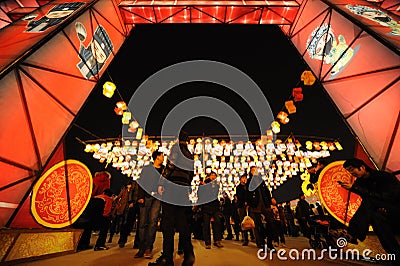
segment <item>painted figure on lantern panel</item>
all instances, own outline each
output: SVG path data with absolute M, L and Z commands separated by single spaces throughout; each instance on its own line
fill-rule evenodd
M 47 30 L 51 27 L 59 24 L 65 20 L 69 16 L 74 12 L 84 5 L 86 3 L 80 2 L 72 2 L 68 3 L 58 4 L 51 8 L 46 15 L 41 18 L 37 20 L 32 20 L 38 15 L 30 15 L 25 17 L 24 20 L 30 21 L 27 25 L 28 29 L 24 32 L 43 32 Z
M 106 30 L 100 25 L 96 29 L 94 33 L 93 38 L 87 46 L 83 44 L 86 40 L 87 34 L 86 30 L 83 24 L 78 21 L 75 25 L 76 32 L 80 42 L 79 56 L 81 60 L 77 65 L 78 68 L 82 74 L 87 80 L 99 74 L 105 63 L 113 51 L 114 49 L 113 45 L 109 36 Z
M 390 28 L 391 32 L 389 34 L 396 36 L 400 36 L 400 24 L 394 19 L 385 12 L 375 8 L 367 6 L 357 5 L 351 5 L 349 4 L 345 6 L 348 10 L 357 15 L 365 18 L 375 22 L 383 26 Z
M 354 56 L 360 47 L 358 46 L 353 49 L 348 46 L 345 39 L 343 35 L 338 35 L 337 39 L 333 32 L 331 25 L 325 24 L 315 29 L 310 36 L 307 41 L 306 47 L 309 54 L 312 59 L 321 60 L 325 64 L 329 64 L 333 66 L 330 73 L 329 80 L 334 78 L 347 66 Z

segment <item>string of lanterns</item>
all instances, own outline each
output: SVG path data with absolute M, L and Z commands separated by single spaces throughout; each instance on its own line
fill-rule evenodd
M 294 87 L 289 100 L 285 102 L 284 107 L 277 115 L 276 120 L 271 123 L 271 128 L 255 142 L 247 141 L 234 142 L 209 138 L 201 138 L 191 139 L 187 144 L 189 149 L 194 156 L 194 176 L 189 197 L 193 203 L 197 202 L 197 194 L 198 188 L 207 174 L 213 171 L 217 173 L 217 180 L 220 185 L 220 195 L 225 192 L 232 200 L 236 187 L 239 183 L 240 176 L 246 173 L 250 167 L 254 166 L 258 167 L 260 173 L 267 186 L 270 190 L 275 189 L 294 176 L 307 174 L 307 170 L 318 158 L 330 156 L 331 151 L 344 149 L 337 140 L 323 141 L 313 141 L 309 140 L 303 145 L 292 135 L 283 141 L 279 139 L 274 140 L 274 134 L 280 133 L 281 124 L 285 125 L 290 121 L 289 116 L 297 111 L 295 103 L 303 100 L 304 96 L 301 87 Z M 110 164 L 134 180 L 139 179 L 143 167 L 149 164 L 153 152 L 157 150 L 164 153 L 168 157 L 170 149 L 175 142 L 174 140 L 160 142 L 149 138 L 143 134 L 143 129 L 133 117 L 125 102 L 122 100 L 117 102 L 113 112 L 121 117 L 122 124 L 129 124 L 128 132 L 137 134 L 134 139 L 116 140 L 94 144 L 86 143 L 85 152 L 93 152 L 93 157 L 101 162 L 106 163 L 106 167 Z M 103 95 L 111 99 L 117 87 L 114 83 L 107 81 L 103 86 Z M 301 81 L 307 86 L 313 85 L 316 80 L 311 71 L 304 71 L 301 76 Z

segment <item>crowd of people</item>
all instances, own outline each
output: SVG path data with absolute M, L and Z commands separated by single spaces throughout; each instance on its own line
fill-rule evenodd
M 163 152 L 154 152 L 152 156 L 153 163 L 144 167 L 141 178 L 136 181 L 129 181 L 117 196 L 110 191 L 109 175 L 103 173 L 100 178 L 94 176 L 94 192 L 86 210 L 74 226 L 85 230 L 78 245 L 80 249 L 88 249 L 92 230 L 99 230 L 98 238 L 94 247 L 95 251 L 108 249 L 105 242 L 109 231 L 108 243 L 112 243 L 114 235 L 119 234 L 118 247 L 124 247 L 130 234 L 136 228 L 134 247 L 138 249 L 134 257 L 152 259 L 156 232 L 161 231 L 163 235 L 162 255 L 153 262 L 149 262 L 149 266 L 173 265 L 174 241 L 175 232 L 179 234 L 178 254 L 184 254 L 183 265 L 192 265 L 196 261 L 191 238 L 203 241 L 205 249 L 224 248 L 222 240 L 241 241 L 243 246 L 248 246 L 252 240 L 258 248 L 273 249 L 279 247 L 286 247 L 286 236 L 296 237 L 300 235 L 311 239 L 311 226 L 316 217 L 323 217 L 327 215 L 320 204 L 309 204 L 303 195 L 299 196 L 295 207 L 290 201 L 278 203 L 261 177 L 256 166 L 250 167 L 249 172 L 240 176 L 240 183 L 236 188 L 236 193 L 232 199 L 225 194 L 218 198 L 219 187 L 217 172 L 210 172 L 202 183 L 213 196 L 212 200 L 206 203 L 193 206 L 189 204 L 175 204 L 167 200 L 176 196 L 171 184 L 190 187 L 192 176 L 189 165 L 185 166 L 184 157 L 190 159 L 192 155 L 187 149 L 186 136 L 181 135 L 178 143 L 173 147 L 165 167 Z M 363 196 L 363 205 L 350 223 L 349 233 L 361 241 L 365 239 L 366 229 L 371 222 L 384 247 L 395 254 L 399 254 L 398 246 L 395 237 L 387 235 L 390 221 L 386 219 L 385 212 L 399 209 L 391 197 L 399 195 L 398 182 L 392 176 L 379 174 L 358 161 L 348 160 L 344 166 L 351 174 L 359 178 L 368 175 L 375 179 L 384 177 L 388 179 L 389 185 L 382 187 L 382 192 L 378 197 L 381 202 L 387 199 L 390 203 L 377 204 L 373 199 L 376 193 L 368 194 L 365 188 L 371 184 L 362 179 L 352 184 L 340 184 L 345 188 Z M 242 230 L 241 224 L 246 215 L 254 220 L 254 228 Z

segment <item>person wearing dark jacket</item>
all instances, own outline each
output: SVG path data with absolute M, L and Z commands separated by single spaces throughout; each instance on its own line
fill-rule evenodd
M 365 162 L 356 158 L 346 160 L 343 166 L 356 180 L 353 182 L 341 182 L 340 185 L 344 188 L 361 196 L 362 202 L 356 212 L 351 219 L 349 223 L 348 233 L 354 238 L 349 242 L 357 242 L 357 239 L 363 241 L 366 237 L 368 231 L 369 225 L 372 225 L 373 229 L 385 251 L 396 256 L 396 260 L 399 261 L 400 255 L 400 246 L 395 236 L 395 228 L 399 226 L 400 209 L 399 205 L 400 199 L 400 181 L 392 174 L 388 172 L 374 170 L 367 166 Z
M 267 237 L 267 248 L 273 249 L 272 239 L 273 221 L 274 216 L 273 212 L 271 208 L 271 195 L 270 191 L 261 177 L 258 172 L 258 169 L 255 165 L 250 168 L 248 184 L 249 183 L 250 185 L 252 181 L 255 184 L 259 183 L 259 185 L 252 191 L 249 190 L 247 196 L 247 202 L 250 208 L 249 215 L 255 222 L 254 234 L 255 232 L 256 243 L 258 248 L 264 248 L 265 244 L 265 237 Z M 261 217 L 261 214 L 263 214 L 265 218 L 266 224 L 265 230 L 264 230 Z
M 236 187 L 237 205 L 237 210 L 240 222 L 243 221 L 244 217 L 248 214 L 246 214 L 247 206 L 247 195 L 248 191 L 247 182 L 247 175 L 245 174 L 240 177 L 240 182 L 238 186 Z M 248 231 L 250 230 L 242 230 L 242 240 L 244 241 L 242 245 L 244 246 L 248 246 Z
M 174 239 L 175 229 L 179 232 L 180 236 L 179 240 L 184 253 L 184 259 L 182 265 L 185 266 L 193 265 L 195 260 L 193 248 L 191 241 L 191 236 L 189 224 L 191 213 L 191 205 L 188 197 L 190 185 L 193 178 L 193 156 L 190 152 L 187 146 L 188 136 L 186 132 L 181 131 L 178 139 L 172 147 L 168 159 L 163 175 L 162 181 L 158 188 L 158 192 L 162 197 L 161 209 L 162 208 L 161 228 L 163 235 L 163 251 L 161 256 L 154 262 L 150 262 L 148 266 L 160 266 L 173 265 Z
M 298 221 L 300 228 L 301 232 L 305 237 L 310 238 L 310 232 L 309 223 L 311 212 L 310 214 L 311 211 L 309 203 L 305 200 L 305 196 L 303 193 L 300 197 L 296 207 L 296 211 L 295 215 Z
M 222 237 L 221 230 L 221 219 L 220 221 L 221 214 L 220 207 L 220 203 L 217 197 L 219 190 L 219 185 L 216 180 L 217 176 L 215 172 L 211 172 L 206 178 L 205 183 L 208 184 L 212 184 L 207 188 L 211 190 L 215 198 L 213 201 L 206 203 L 201 206 L 202 210 L 203 218 L 203 236 L 205 243 L 206 249 L 211 249 L 211 234 L 210 227 L 211 217 L 214 221 L 212 222 L 213 234 L 214 245 L 219 248 L 223 247 L 221 240 L 221 235 Z
M 139 246 L 139 250 L 134 257 L 139 258 L 144 257 L 148 259 L 152 259 L 152 250 L 156 235 L 158 219 L 161 207 L 161 201 L 155 197 L 158 193 L 158 186 L 162 172 L 164 168 L 162 164 L 164 160 L 164 156 L 162 152 L 156 151 L 152 153 L 153 164 L 144 167 L 140 176 L 137 182 L 139 183 L 137 201 L 139 204 L 140 209 L 139 228 L 139 239 L 141 239 Z

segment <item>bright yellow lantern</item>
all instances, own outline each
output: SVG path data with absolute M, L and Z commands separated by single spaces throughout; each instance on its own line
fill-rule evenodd
M 111 98 L 113 95 L 116 88 L 116 85 L 113 83 L 109 81 L 108 81 L 104 83 L 103 88 L 103 95 L 109 98 Z

